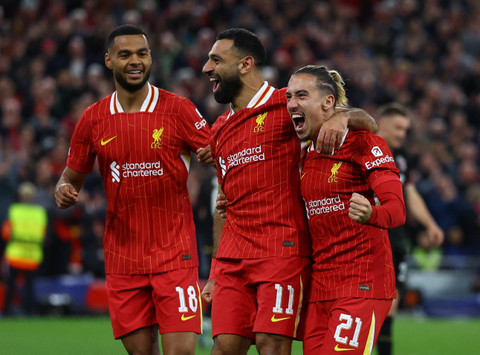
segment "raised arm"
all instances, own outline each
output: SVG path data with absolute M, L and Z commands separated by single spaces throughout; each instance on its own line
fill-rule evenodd
M 373 133 L 378 129 L 378 127 L 373 117 L 366 112 L 365 110 L 357 108 L 347 108 L 337 107 L 334 115 L 323 124 L 318 135 L 316 145 L 317 152 L 322 154 L 329 155 L 333 154 L 334 150 L 339 148 L 346 131 L 347 127 L 353 130 L 365 129 Z
M 55 193 L 55 197 L 56 203 L 59 208 L 64 209 L 70 207 L 78 202 L 78 195 L 81 188 L 88 174 L 84 173 L 78 172 L 66 166 L 56 186 Z

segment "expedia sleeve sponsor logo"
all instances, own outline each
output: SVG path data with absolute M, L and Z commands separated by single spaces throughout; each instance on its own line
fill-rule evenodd
M 256 147 L 250 148 L 246 148 L 239 152 L 234 154 L 229 155 L 225 160 L 221 157 L 219 157 L 219 164 L 222 170 L 222 176 L 225 176 L 226 172 L 231 168 L 237 166 L 252 163 L 252 162 L 265 161 L 265 153 L 261 145 Z
M 311 200 L 306 203 L 306 206 L 308 217 L 316 215 L 325 214 L 345 210 L 345 203 L 341 201 L 339 194 L 335 197 L 330 197 L 317 200 Z
M 162 176 L 164 172 L 160 161 L 154 162 L 130 163 L 125 163 L 120 166 L 117 162 L 114 161 L 110 164 L 112 179 L 113 182 L 120 182 L 120 178 L 144 177 L 155 176 Z
M 202 120 L 197 122 L 194 124 L 197 130 L 200 130 L 207 125 L 207 122 L 203 117 L 198 109 L 195 109 L 195 111 Z
M 195 126 L 197 130 L 199 130 L 206 126 L 207 122 L 205 119 L 202 120 L 198 122 L 195 122 Z
M 394 158 L 392 156 L 388 155 L 385 156 L 374 160 L 373 161 L 365 162 L 365 167 L 369 170 L 375 167 L 378 167 L 383 164 L 390 163 L 394 162 Z
M 383 153 L 379 146 L 375 146 L 371 149 L 371 153 L 376 157 L 379 157 L 383 155 Z

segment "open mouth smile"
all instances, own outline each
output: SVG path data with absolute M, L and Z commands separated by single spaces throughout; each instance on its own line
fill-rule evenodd
M 301 130 L 304 127 L 305 123 L 305 116 L 302 114 L 296 113 L 292 113 L 291 116 L 293 122 L 296 130 L 297 131 Z
M 216 92 L 218 89 L 220 85 L 220 80 L 213 76 L 210 77 L 210 82 L 213 82 L 214 86 L 213 84 L 213 92 Z

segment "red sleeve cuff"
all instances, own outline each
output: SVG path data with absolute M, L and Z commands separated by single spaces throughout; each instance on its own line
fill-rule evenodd
M 404 224 L 406 217 L 406 210 L 403 195 L 402 183 L 397 179 L 395 180 L 387 180 L 375 185 L 374 191 L 380 201 L 380 205 L 372 207 L 372 214 L 370 218 L 367 222 L 367 224 L 386 229 L 395 228 Z

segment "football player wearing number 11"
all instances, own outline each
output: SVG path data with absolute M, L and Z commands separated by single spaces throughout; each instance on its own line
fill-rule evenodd
M 336 354 L 340 351 L 346 351 L 350 354 L 371 354 L 375 342 L 383 322 L 395 297 L 395 277 L 387 229 L 403 225 L 406 215 L 399 173 L 387 144 L 381 137 L 363 130 L 348 130 L 339 149 L 332 156 L 321 155 L 316 152 L 313 142 L 308 148 L 301 175 L 301 192 L 306 205 L 309 228 L 312 240 L 313 258 L 312 278 L 307 303 L 305 322 L 304 355 Z M 346 106 L 347 100 L 340 74 L 323 66 L 306 66 L 296 71 L 290 79 L 287 90 L 287 106 L 299 140 L 316 142 L 317 135 L 324 122 L 334 114 L 336 106 Z M 379 198 L 380 206 L 374 206 L 374 196 Z
M 212 334 L 214 338 L 213 355 L 247 354 L 248 349 L 254 342 L 260 355 L 290 355 L 291 343 L 300 327 L 304 290 L 309 281 L 310 261 L 310 248 L 304 208 L 300 193 L 300 181 L 299 166 L 301 147 L 294 130 L 286 106 L 285 89 L 276 89 L 263 80 L 261 68 L 265 60 L 265 49 L 256 35 L 244 29 L 226 29 L 218 35 L 203 69 L 213 83 L 213 94 L 218 103 L 230 103 L 230 109 L 213 124 L 210 140 L 211 154 L 216 163 L 219 185 L 227 201 L 225 205 L 226 218 L 220 218 L 217 209 L 214 226 L 214 260 L 211 267 L 212 273 L 202 293 L 206 301 L 212 301 Z M 324 128 L 343 122 L 339 138 L 343 136 L 347 123 L 352 124 L 351 110 L 335 116 Z M 361 127 L 368 128 L 369 116 L 361 112 L 360 117 Z

